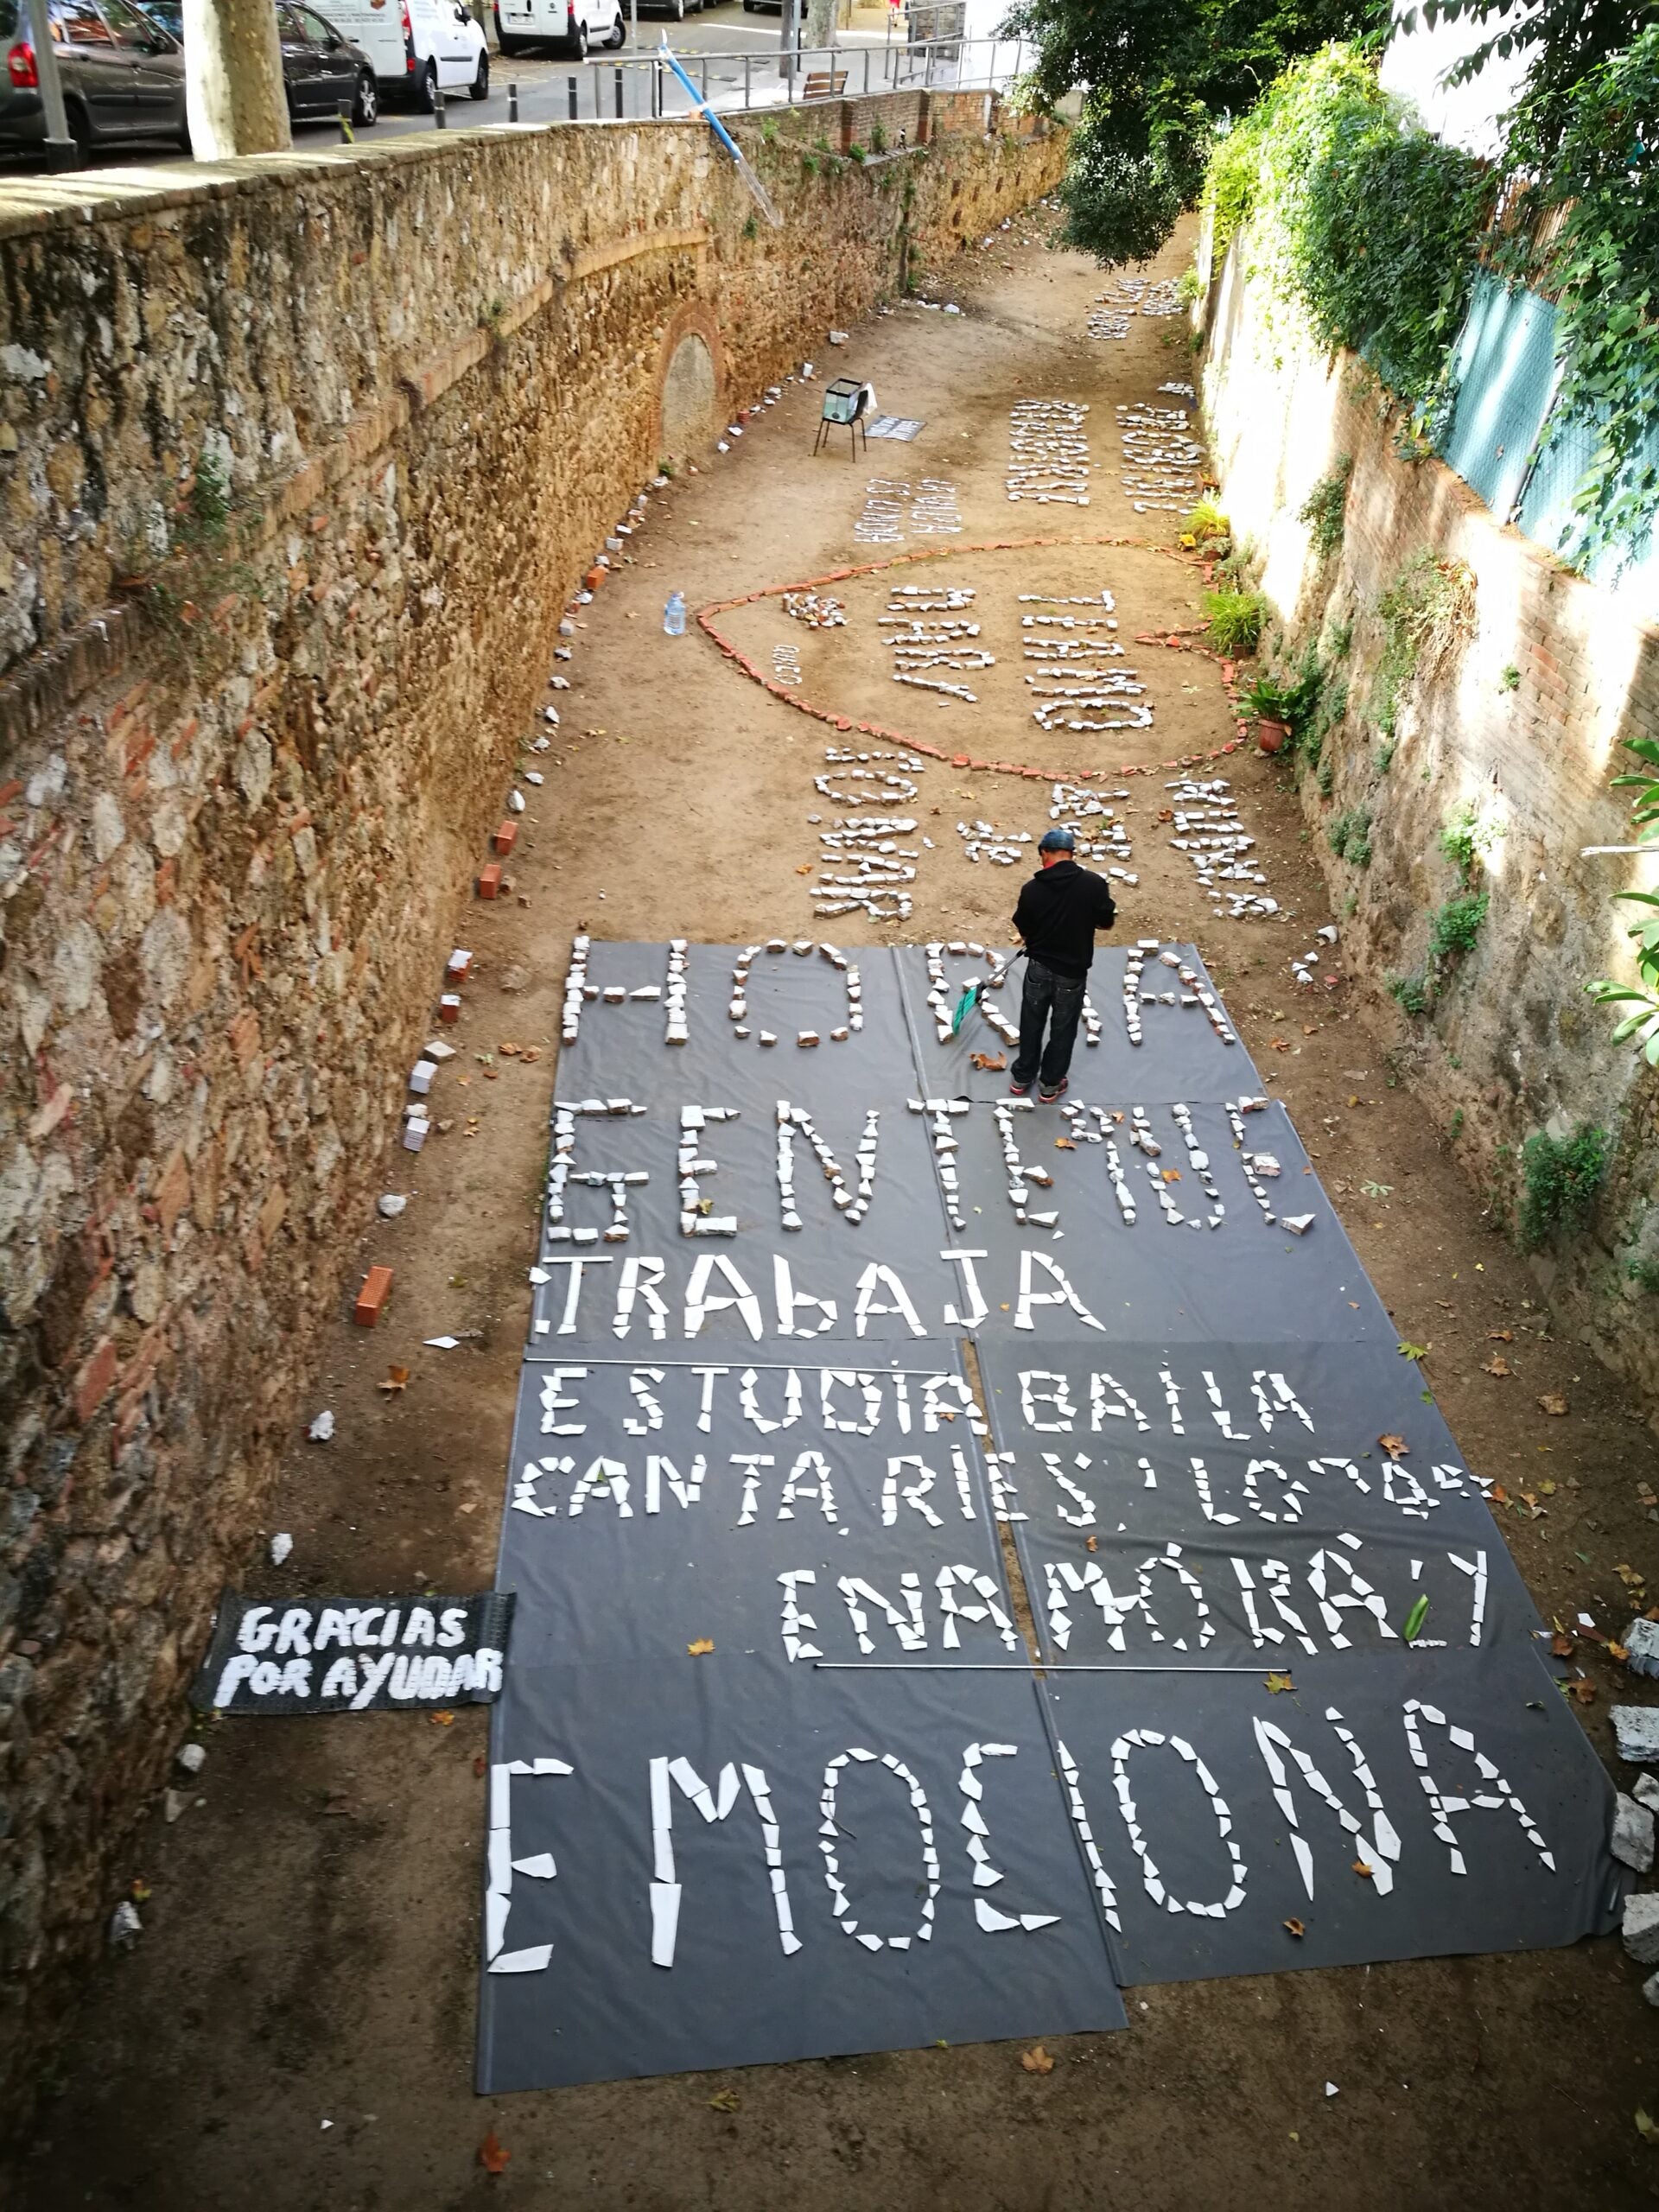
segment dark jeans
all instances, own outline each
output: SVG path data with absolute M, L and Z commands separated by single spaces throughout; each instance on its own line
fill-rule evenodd
M 1053 1091 L 1068 1072 L 1086 987 L 1085 981 L 1060 976 L 1033 957 L 1027 957 L 1020 1020 L 1020 1048 L 1010 1075 L 1013 1082 L 1028 1088 L 1040 1070 L 1040 1088 Z M 1043 1049 L 1046 1027 L 1048 1033 L 1046 1049 Z

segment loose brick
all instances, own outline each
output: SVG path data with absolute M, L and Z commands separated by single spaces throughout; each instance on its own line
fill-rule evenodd
M 369 1269 L 353 1309 L 353 1320 L 362 1327 L 374 1327 L 389 1298 L 393 1281 L 393 1270 L 388 1267 L 377 1264 Z

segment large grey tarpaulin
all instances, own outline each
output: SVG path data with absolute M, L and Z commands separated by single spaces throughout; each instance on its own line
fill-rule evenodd
M 480 2085 L 498 2089 L 920 2043 L 1121 2025 L 1120 1982 L 1569 1941 L 1607 1923 L 1618 1886 L 1605 1847 L 1609 1786 L 1541 1656 L 1536 1617 L 1484 1503 L 1338 1223 L 1281 1106 L 1270 1101 L 1190 946 L 1103 953 L 1063 1106 L 1022 1106 L 994 1065 L 1018 1006 L 1019 968 L 944 1039 L 961 989 L 1002 969 L 995 950 L 594 945 L 580 948 L 555 1089 L 551 1163 L 497 1583 L 518 1599 L 512 1660 L 493 1720 Z M 1005 1573 L 998 1523 L 1016 1540 L 1024 1590 Z M 973 1343 L 989 1427 L 963 1359 Z

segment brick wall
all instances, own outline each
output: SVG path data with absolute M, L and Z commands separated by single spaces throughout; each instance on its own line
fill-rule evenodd
M 1614 1022 L 1584 995 L 1587 978 L 1631 973 L 1616 890 L 1655 886 L 1651 863 L 1582 855 L 1585 847 L 1629 842 L 1628 809 L 1608 781 L 1626 766 L 1621 740 L 1659 734 L 1659 627 L 1635 618 L 1494 517 L 1438 459 L 1412 457 L 1407 424 L 1354 356 L 1329 359 L 1301 342 L 1245 275 L 1249 246 L 1237 240 L 1201 313 L 1210 334 L 1202 392 L 1225 507 L 1283 624 L 1282 661 L 1313 644 L 1349 693 L 1349 710 L 1325 742 L 1321 774 L 1303 764 L 1303 799 L 1343 929 L 1342 964 L 1365 976 L 1387 1007 L 1386 979 L 1422 969 L 1431 911 L 1461 887 L 1439 840 L 1448 814 L 1471 804 L 1495 833 L 1478 878 L 1491 903 L 1474 950 L 1446 974 L 1428 1017 L 1399 1020 L 1395 1061 L 1429 1101 L 1471 1179 L 1504 1217 L 1512 1217 L 1520 1147 L 1537 1129 L 1560 1135 L 1588 1120 L 1615 1134 L 1615 1161 L 1589 1235 L 1541 1253 L 1534 1266 L 1558 1317 L 1645 1391 L 1659 1397 L 1659 1331 L 1631 1266 L 1659 1260 L 1659 1212 L 1649 1203 L 1659 1165 L 1658 1077 L 1609 1040 Z M 1377 600 L 1424 550 L 1466 568 L 1473 586 L 1473 633 L 1405 685 L 1392 754 L 1376 723 L 1376 674 L 1385 637 Z M 1344 456 L 1352 461 L 1340 550 L 1322 562 L 1298 511 Z M 1353 868 L 1331 850 L 1328 830 L 1339 811 L 1359 807 L 1372 814 L 1370 866 Z
M 11 186 L 0 192 L 0 2074 L 19 2095 L 70 1968 L 100 1937 L 129 1815 L 162 1774 L 218 1586 L 243 1560 L 321 1320 L 340 1294 L 341 1255 L 372 1204 L 461 893 L 545 677 L 567 594 L 655 462 L 665 350 L 688 328 L 711 339 L 728 409 L 744 404 L 894 283 L 906 226 L 937 265 L 965 207 L 976 236 L 1052 185 L 1061 141 L 958 134 L 871 170 L 807 156 L 821 125 L 798 114 L 747 143 L 786 221 L 773 232 L 700 124 L 429 136 L 323 155 Z M 238 499 L 226 539 L 176 535 L 186 486 L 207 454 Z M 918 110 L 891 102 L 889 140 Z

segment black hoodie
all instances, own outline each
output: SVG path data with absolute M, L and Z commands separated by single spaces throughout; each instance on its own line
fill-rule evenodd
M 1093 958 L 1095 931 L 1109 929 L 1115 919 L 1115 906 L 1106 880 L 1071 860 L 1062 860 L 1034 874 L 1022 887 L 1013 922 L 1030 956 L 1060 976 L 1077 980 L 1085 978 Z

